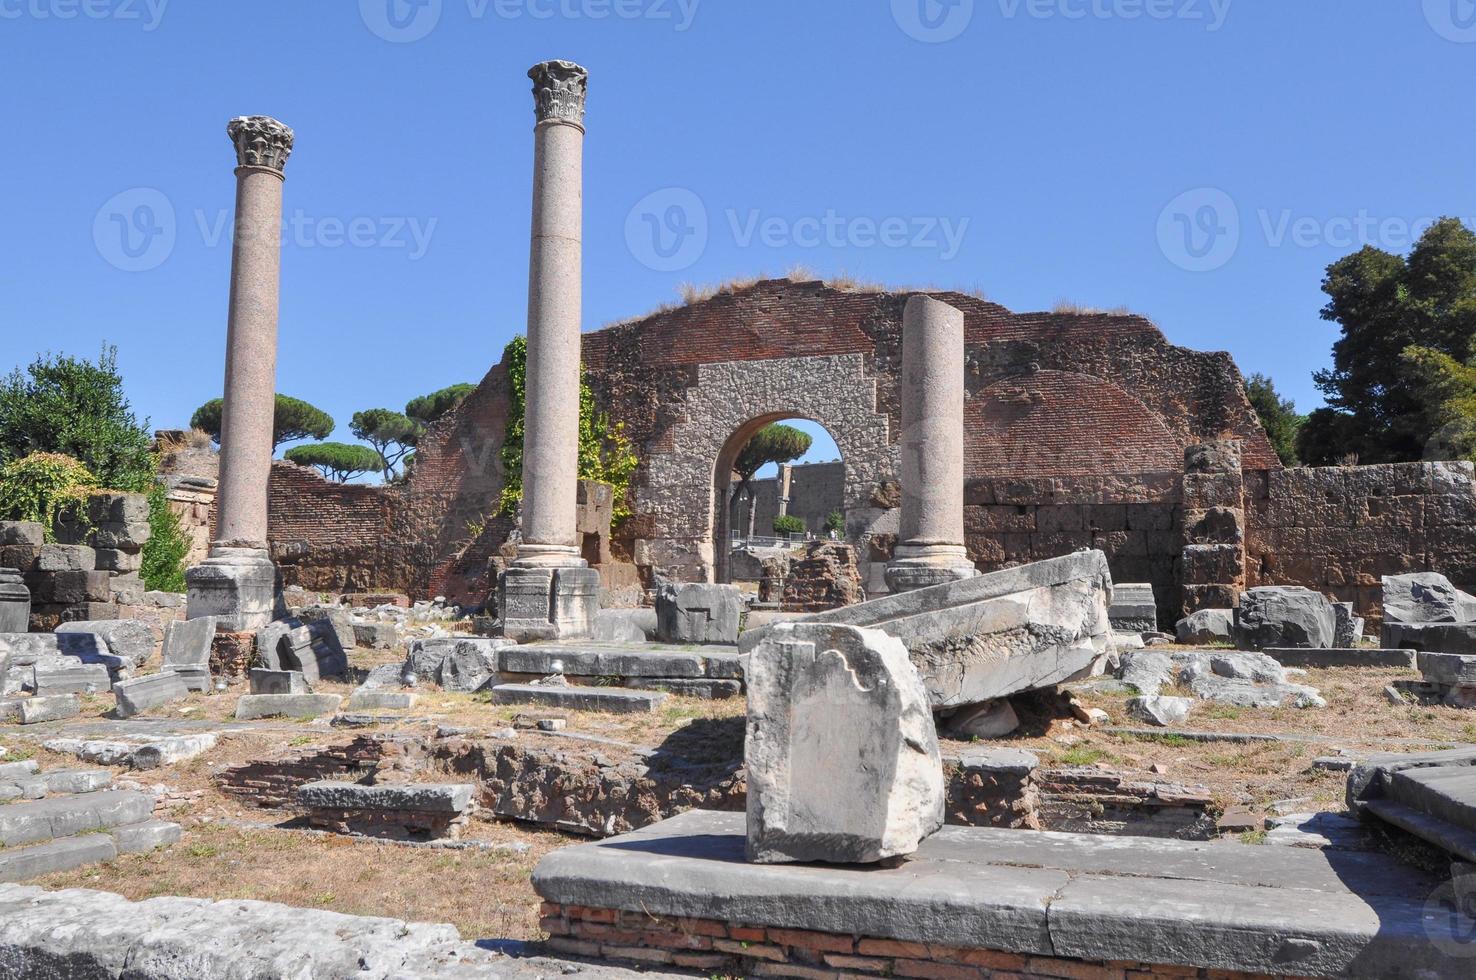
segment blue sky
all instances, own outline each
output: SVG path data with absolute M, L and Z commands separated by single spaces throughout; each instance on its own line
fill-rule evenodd
M 134 406 L 160 427 L 178 426 L 221 389 L 233 179 L 225 122 L 238 113 L 274 114 L 298 131 L 288 171 L 279 390 L 317 403 L 346 425 L 355 409 L 392 406 L 454 381 L 478 381 L 525 319 L 532 112 L 526 68 L 549 57 L 576 59 L 592 70 L 586 173 L 586 330 L 642 313 L 673 297 L 678 286 L 803 266 L 891 284 L 973 288 L 1018 311 L 1048 309 L 1062 300 L 1150 315 L 1176 344 L 1232 352 L 1245 372 L 1266 372 L 1306 410 L 1321 403 L 1309 375 L 1326 364 L 1336 329 L 1318 318 L 1322 269 L 1366 240 L 1402 252 L 1423 221 L 1445 214 L 1476 218 L 1475 2 L 1468 0 L 833 0 L 43 0 L 0 0 L 7 136 L 0 172 L 6 222 L 0 241 L 0 369 L 27 362 L 41 349 L 88 355 L 115 343 Z

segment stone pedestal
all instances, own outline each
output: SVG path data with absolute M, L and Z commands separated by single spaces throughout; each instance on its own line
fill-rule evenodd
M 0 568 L 0 633 L 25 633 L 29 631 L 31 604 L 31 595 L 19 571 L 15 569 Z
M 216 616 L 221 629 L 235 631 L 256 630 L 274 619 L 276 572 L 268 554 L 267 495 L 274 444 L 275 385 L 284 168 L 294 142 L 294 131 L 270 117 L 252 116 L 233 119 L 226 130 L 237 152 L 237 190 L 233 245 L 216 534 L 208 559 L 187 571 L 188 617 Z
M 968 557 L 964 541 L 963 500 L 963 421 L 965 390 L 964 314 L 960 311 L 922 294 L 909 298 L 904 313 L 901 392 L 901 466 L 902 500 L 899 542 L 884 577 L 892 592 L 905 592 L 973 577 L 978 571 Z
M 599 604 L 600 578 L 597 570 L 585 567 L 549 568 L 514 568 L 503 573 L 499 580 L 499 615 L 503 637 L 521 643 L 556 639 L 589 637 L 593 635 Z

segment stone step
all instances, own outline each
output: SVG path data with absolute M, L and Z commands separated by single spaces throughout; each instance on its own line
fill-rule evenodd
M 1262 651 L 1285 667 L 1319 668 L 1338 667 L 1368 667 L 1410 669 L 1415 669 L 1417 654 L 1412 650 L 1360 648 L 1297 649 L 1269 648 Z
M 491 689 L 493 703 L 509 705 L 534 705 L 579 710 L 626 714 L 654 712 L 670 696 L 666 693 L 640 691 L 617 688 L 564 687 L 520 684 L 504 684 Z
M 113 838 L 118 854 L 133 854 L 146 853 L 160 847 L 170 845 L 179 841 L 182 837 L 182 828 L 177 824 L 159 820 L 149 820 L 139 823 L 116 827 L 109 831 L 107 836 Z
M 147 794 L 128 791 L 105 791 L 94 793 L 61 796 L 23 803 L 14 803 L 0 807 L 0 844 L 9 847 L 139 823 L 152 819 L 154 800 Z
M 455 814 L 465 812 L 472 804 L 476 788 L 473 784 L 418 784 L 374 785 L 329 781 L 319 781 L 301 785 L 297 790 L 296 800 L 300 806 L 341 810 L 394 810 Z
M 238 700 L 235 718 L 239 720 L 253 720 L 276 717 L 299 718 L 314 718 L 337 711 L 343 700 L 342 696 L 326 694 L 257 694 L 241 696 Z
M 0 850 L 0 882 L 13 883 L 51 873 L 66 871 L 94 863 L 113 860 L 119 852 L 114 839 L 106 834 L 88 834 L 83 836 L 61 838 L 30 846 Z
M 50 794 L 83 794 L 96 792 L 107 788 L 112 783 L 112 772 L 101 769 L 61 769 L 44 772 L 40 777 Z
M 1466 766 L 1407 768 L 1394 773 L 1391 777 L 1387 796 L 1396 802 L 1476 834 L 1476 767 Z
M 1422 839 L 1448 853 L 1469 862 L 1476 863 L 1476 832 L 1464 829 L 1388 798 L 1365 801 L 1364 810 L 1383 821 Z

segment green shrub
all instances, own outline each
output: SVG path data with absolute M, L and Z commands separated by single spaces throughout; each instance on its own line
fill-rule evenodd
M 192 543 L 184 532 L 178 517 L 169 507 L 166 493 L 163 487 L 157 485 L 149 494 L 151 536 L 143 547 L 140 574 L 146 590 L 176 593 L 185 592 L 185 562 Z
M 298 465 L 316 467 L 327 478 L 343 483 L 363 474 L 382 472 L 384 464 L 379 454 L 367 446 L 329 442 L 323 442 L 294 447 L 285 453 L 285 459 Z
M 799 517 L 792 515 L 783 515 L 775 518 L 773 524 L 775 534 L 802 534 L 806 532 L 805 522 Z
M 824 528 L 827 532 L 834 532 L 843 534 L 845 530 L 845 518 L 843 513 L 839 511 L 834 511 L 828 515 L 825 521 Z
M 33 453 L 0 468 L 0 520 L 38 522 L 44 527 L 47 541 L 53 541 L 55 525 L 62 515 L 86 517 L 85 502 L 90 493 L 98 488 L 96 479 L 88 468 L 72 457 L 54 453 Z

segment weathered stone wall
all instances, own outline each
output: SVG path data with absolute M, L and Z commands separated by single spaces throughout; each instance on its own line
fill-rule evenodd
M 1387 575 L 1436 570 L 1465 590 L 1476 590 L 1476 470 L 1471 463 L 1408 463 L 1377 466 L 1249 470 L 1245 474 L 1247 584 L 1252 587 L 1275 584 L 1302 585 L 1355 604 L 1360 614 L 1378 622 L 1381 618 L 1381 577 Z
M 825 522 L 831 513 L 842 509 L 845 490 L 845 468 L 842 462 L 797 465 L 790 467 L 791 481 L 787 513 L 804 521 L 807 531 L 819 535 L 823 534 Z M 773 523 L 779 512 L 780 477 L 752 480 L 753 498 L 753 527 L 755 536 L 770 536 L 773 532 Z M 735 530 L 747 532 L 749 524 L 750 503 L 747 497 L 741 497 L 732 504 L 730 526 Z

